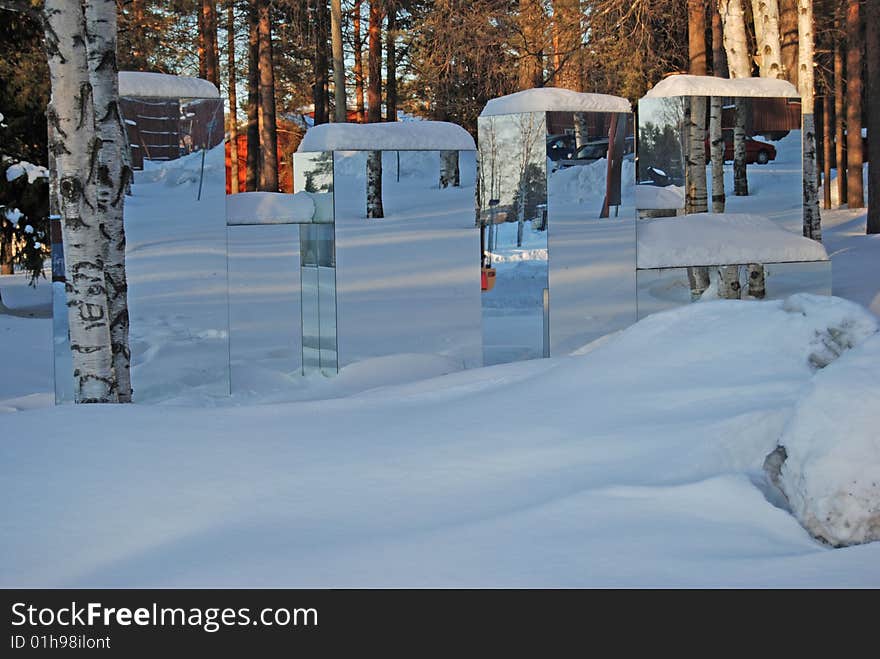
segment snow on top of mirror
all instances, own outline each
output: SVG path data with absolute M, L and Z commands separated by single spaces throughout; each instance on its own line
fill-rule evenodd
M 719 213 L 700 213 L 691 215 L 640 220 L 638 237 L 638 268 L 642 269 L 758 263 L 777 263 L 819 261 L 828 261 L 828 255 L 822 244 L 781 228 L 764 216 L 749 214 Z
M 119 97 L 154 98 L 220 98 L 219 91 L 212 83 L 204 79 L 149 72 L 119 71 Z
M 792 98 L 800 96 L 795 86 L 786 80 L 754 77 L 733 79 L 682 74 L 675 74 L 667 77 L 646 93 L 644 98 L 654 98 L 688 96 L 756 97 L 781 97 Z
M 632 112 L 628 99 L 604 94 L 581 93 L 559 88 L 537 88 L 522 91 L 490 100 L 481 113 L 480 117 L 531 112 L 559 111 L 582 112 L 604 112 L 627 113 Z
M 475 150 L 476 146 L 470 134 L 457 124 L 433 121 L 402 121 L 367 124 L 343 123 L 322 124 L 309 129 L 296 151 L 301 152 L 380 150 L 424 150 L 428 151 L 443 150 Z
M 298 192 L 294 194 L 271 192 L 243 192 L 226 196 L 226 221 L 228 226 L 271 224 L 289 224 L 310 223 L 314 218 L 316 207 L 312 195 L 306 192 Z

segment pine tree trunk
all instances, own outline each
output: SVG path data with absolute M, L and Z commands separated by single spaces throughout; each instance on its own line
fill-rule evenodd
M 335 122 L 342 123 L 347 122 L 347 107 L 345 83 L 345 69 L 342 36 L 342 23 L 341 0 L 331 0 L 331 30 L 335 105 Z
M 362 0 L 355 0 L 353 14 L 353 29 L 354 63 L 353 73 L 355 84 L 355 90 L 357 119 L 360 124 L 366 122 L 365 109 L 364 86 L 363 55 L 363 43 L 361 35 L 361 16 Z
M 262 0 L 250 0 L 248 11 L 249 36 L 248 41 L 248 93 L 247 126 L 246 191 L 254 191 L 258 190 L 261 165 L 260 135 L 259 126 L 260 88 L 259 53 L 259 10 Z
M 585 78 L 583 68 L 581 20 L 583 13 L 580 0 L 553 0 L 552 4 L 554 16 L 552 26 L 553 30 L 554 70 L 552 85 L 580 92 L 585 91 L 584 86 Z
M 847 0 L 847 112 L 846 119 L 847 133 L 846 137 L 847 153 L 847 202 L 850 209 L 864 208 L 864 196 L 862 170 L 863 165 L 862 140 L 861 132 L 862 126 L 862 65 L 863 43 L 861 33 L 860 0 Z
M 207 48 L 206 44 L 207 30 L 205 24 L 204 0 L 196 6 L 197 22 L 197 50 L 199 66 L 199 78 L 203 79 L 207 79 Z
M 381 36 L 382 6 L 380 0 L 371 0 L 369 12 L 369 56 L 368 60 L 369 74 L 367 96 L 367 120 L 371 123 L 377 123 L 381 121 L 381 85 L 382 43 Z M 381 160 L 379 166 L 381 167 Z
M 707 62 L 706 23 L 706 0 L 687 0 L 689 56 L 689 74 L 706 76 L 708 71 Z
M 272 47 L 270 2 L 262 2 L 260 6 L 259 19 L 259 137 L 261 157 L 261 163 L 259 179 L 259 191 L 278 192 L 278 182 L 277 135 L 275 101 L 274 65 Z
M 382 151 L 369 151 L 367 159 L 367 218 L 384 218 L 384 213 L 382 195 Z
M 397 121 L 397 63 L 396 50 L 397 10 L 395 0 L 389 0 L 386 5 L 387 17 L 386 44 L 386 88 L 385 92 L 386 106 L 386 121 Z
M 821 242 L 821 219 L 818 199 L 817 178 L 816 135 L 814 107 L 814 56 L 812 0 L 799 0 L 799 63 L 798 78 L 801 97 L 802 119 L 803 179 L 803 236 Z
M 117 401 L 104 270 L 107 243 L 96 211 L 97 201 L 91 164 L 97 161 L 98 138 L 86 48 L 85 21 L 82 4 L 66 0 L 46 0 L 44 8 L 47 55 L 52 92 L 48 114 L 53 140 L 49 147 L 55 158 L 65 254 L 66 285 L 69 325 L 74 372 L 76 403 Z
M 460 187 L 459 160 L 459 152 L 456 150 L 440 151 L 441 164 L 439 188 L 456 187 Z
M 543 51 L 545 17 L 543 5 L 540 0 L 520 0 L 518 22 L 522 43 L 519 61 L 519 89 L 523 90 L 543 86 L 544 70 L 544 49 Z
M 825 86 L 823 97 L 823 208 L 827 210 L 831 208 L 831 165 L 833 157 L 833 137 L 832 126 L 834 122 L 833 108 L 830 90 Z
M 712 71 L 714 76 L 718 77 L 727 78 L 729 74 L 725 50 L 723 40 L 723 28 L 721 16 L 718 8 L 718 4 L 715 0 L 711 0 L 710 3 L 712 35 Z
M 314 60 L 315 76 L 315 83 L 313 95 L 315 110 L 314 120 L 316 125 L 328 123 L 330 119 L 329 104 L 329 74 L 330 54 L 328 50 L 329 34 L 329 18 L 326 0 L 315 0 L 315 18 L 314 23 L 315 43 L 315 56 Z
M 217 40 L 217 24 L 215 0 L 202 0 L 201 7 L 201 19 L 199 27 L 201 31 L 199 42 L 204 61 L 204 78 L 210 81 L 220 88 L 219 66 Z M 202 68 L 200 63 L 200 73 Z
M 235 29 L 234 0 L 227 0 L 227 50 L 228 88 L 230 116 L 229 134 L 230 154 L 230 190 L 232 194 L 239 193 L 238 144 L 237 106 L 235 55 Z
M 126 241 L 123 221 L 125 194 L 131 173 L 125 153 L 128 147 L 118 104 L 118 71 L 116 59 L 117 9 L 115 0 L 85 0 L 85 10 L 90 80 L 92 85 L 99 146 L 97 157 L 96 198 L 96 215 L 106 234 L 106 255 L 104 263 L 104 278 L 106 287 L 113 366 L 118 402 L 131 402 L 132 394 L 130 373 L 129 318 L 127 303 L 127 282 L 125 262 Z
M 867 234 L 880 234 L 880 112 L 876 111 L 880 106 L 880 5 L 876 1 L 865 3 L 865 31 L 867 70 L 867 78 L 866 101 L 867 107 L 876 109 L 868 113 L 868 152 L 869 157 Z
M 842 42 L 838 41 L 834 48 L 834 103 L 835 125 L 835 157 L 837 169 L 838 204 L 843 204 L 847 202 L 847 173 L 845 127 L 846 128 L 844 55 Z M 843 29 L 843 19 L 838 15 L 838 26 Z
M 797 4 L 799 0 L 779 0 L 779 25 L 781 44 L 781 58 L 783 70 L 782 76 L 794 85 L 798 85 L 797 73 L 798 69 L 798 9 Z

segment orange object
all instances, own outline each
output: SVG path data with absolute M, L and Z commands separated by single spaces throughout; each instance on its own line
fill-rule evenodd
M 488 267 L 483 267 L 481 270 L 481 291 L 491 291 L 494 287 L 496 279 L 496 273 L 494 268 Z

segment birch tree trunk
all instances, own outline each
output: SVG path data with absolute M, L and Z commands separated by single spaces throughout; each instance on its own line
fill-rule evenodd
M 741 299 L 741 285 L 739 279 L 739 267 L 735 265 L 731 266 L 723 266 L 718 269 L 718 274 L 719 278 L 718 285 L 718 296 L 724 299 Z
M 227 49 L 228 89 L 230 116 L 229 136 L 230 152 L 230 190 L 233 195 L 239 192 L 238 145 L 236 77 L 235 62 L 235 29 L 234 0 L 227 0 Z
M 104 266 L 113 366 L 118 402 L 131 402 L 132 396 L 130 373 L 129 323 L 125 258 L 126 241 L 124 227 L 124 209 L 125 193 L 132 173 L 126 155 L 128 147 L 118 103 L 118 70 L 116 57 L 117 10 L 115 0 L 85 0 L 86 31 L 90 81 L 92 86 L 98 138 L 96 193 L 96 219 L 104 228 L 107 248 Z
M 760 77 L 780 78 L 783 74 L 779 8 L 778 0 L 752 0 L 753 13 L 758 53 L 759 73 Z
M 744 14 L 741 0 L 719 0 L 719 10 L 723 24 L 723 37 L 730 77 L 735 78 L 750 77 L 752 68 L 748 50 Z M 746 167 L 745 131 L 746 117 L 744 103 L 736 102 L 736 119 L 734 131 L 734 195 L 741 196 L 748 196 L 748 183 Z
M 86 47 L 85 20 L 82 4 L 66 0 L 46 0 L 44 6 L 46 46 L 52 92 L 48 113 L 52 138 L 50 149 L 55 158 L 65 255 L 66 286 L 76 403 L 116 402 L 116 393 L 104 271 L 104 259 L 107 245 L 96 213 L 97 201 L 90 164 L 97 161 L 98 142 Z
M 574 125 L 576 149 L 580 148 L 589 141 L 589 131 L 587 117 L 587 113 L 583 112 L 576 112 L 574 115 Z
M 691 96 L 690 101 L 690 107 L 689 142 L 687 168 L 686 214 L 708 212 L 707 191 L 705 142 L 706 136 L 705 126 L 706 118 L 706 96 Z
M 440 151 L 441 164 L 439 184 L 440 188 L 455 187 L 460 187 L 459 158 L 459 152 L 455 150 Z
M 259 177 L 259 190 L 273 192 L 278 192 L 278 165 L 277 152 L 278 146 L 276 120 L 274 70 L 270 9 L 270 3 L 264 0 L 260 5 L 259 18 L 259 135 L 261 162 Z
M 724 185 L 724 173 L 723 169 L 725 144 L 723 139 L 722 124 L 722 97 L 711 97 L 710 124 L 709 134 L 712 169 L 712 212 L 722 214 L 725 210 L 726 199 Z
M 813 32 L 813 0 L 798 0 L 799 59 L 798 76 L 798 86 L 801 97 L 802 117 L 803 181 L 803 236 L 821 242 L 821 220 L 818 200 L 815 117 L 814 110 L 814 55 Z
M 369 14 L 368 101 L 367 116 L 368 122 L 373 123 L 381 122 L 381 86 L 382 42 L 381 37 L 382 5 L 380 0 L 371 0 Z M 370 151 L 367 157 L 367 218 L 384 218 L 384 212 L 382 196 L 382 151 Z
M 862 44 L 860 6 L 860 0 L 847 0 L 847 58 L 846 62 L 847 78 L 847 109 L 846 120 L 847 132 L 846 136 L 847 156 L 847 204 L 850 209 L 864 208 L 864 195 L 862 171 L 863 166 L 862 139 L 861 133 L 862 123 Z
M 382 151 L 369 151 L 367 159 L 367 218 L 384 218 L 384 213 L 382 194 Z
M 331 29 L 334 87 L 335 107 L 335 122 L 342 123 L 347 122 L 347 107 L 345 83 L 345 70 L 342 37 L 342 23 L 341 0 L 331 0 Z

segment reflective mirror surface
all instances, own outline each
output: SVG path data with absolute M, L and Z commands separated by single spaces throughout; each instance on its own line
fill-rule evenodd
M 229 395 L 226 284 L 224 128 L 222 99 L 120 98 L 120 105 L 131 150 L 134 173 L 130 196 L 125 201 L 126 259 L 130 326 L 131 376 L 135 402 L 156 402 L 183 395 L 201 399 Z M 71 389 L 57 380 L 71 378 L 70 363 L 60 346 L 67 343 L 66 323 L 60 318 L 56 319 L 56 390 L 62 403 Z
M 483 359 L 486 365 L 550 356 L 547 168 L 547 124 L 545 114 L 536 112 L 478 118 L 480 159 L 479 182 L 479 216 L 483 267 L 486 279 L 494 279 L 494 285 L 482 293 Z
M 367 151 L 334 152 L 336 220 L 336 274 L 338 355 L 340 368 L 365 359 L 394 355 L 403 359 L 430 360 L 445 371 L 481 365 L 481 341 L 479 317 L 479 275 L 474 224 L 475 153 L 471 151 L 451 152 L 427 151 L 382 151 L 382 169 L 381 186 L 384 217 L 367 219 Z

